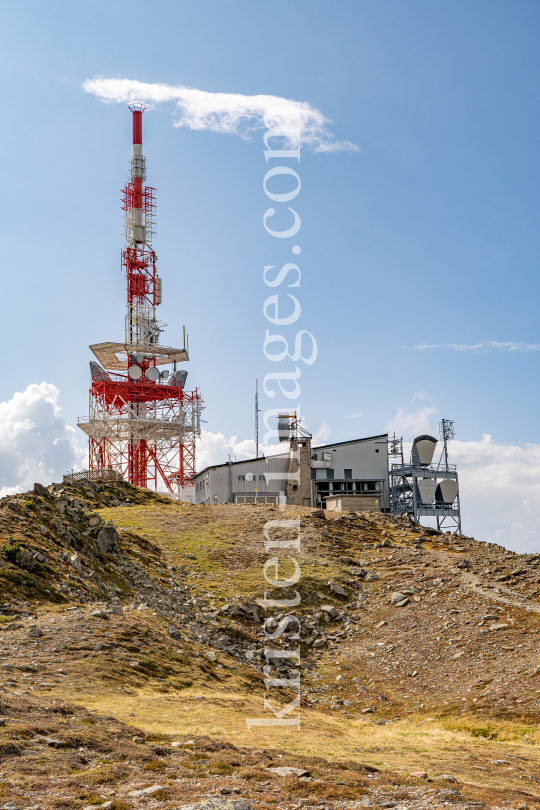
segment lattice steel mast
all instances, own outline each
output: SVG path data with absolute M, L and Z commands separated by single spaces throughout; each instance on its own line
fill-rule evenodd
M 177 370 L 177 362 L 189 360 L 187 348 L 175 349 L 160 345 L 159 339 L 165 325 L 156 318 L 156 307 L 162 303 L 162 285 L 156 269 L 157 257 L 151 245 L 155 232 L 155 189 L 143 185 L 146 175 L 146 160 L 142 153 L 142 117 L 145 105 L 132 104 L 133 140 L 131 163 L 131 180 L 123 188 L 122 203 L 126 244 L 122 252 L 122 264 L 127 278 L 127 306 L 124 343 L 103 343 L 90 346 L 97 360 L 90 363 L 92 377 L 89 416 L 79 420 L 79 425 L 89 437 L 89 470 L 114 469 L 132 484 L 145 487 L 153 483 L 156 489 L 160 479 L 171 492 L 176 485 L 183 487 L 192 485 L 195 472 L 195 440 L 200 434 L 201 397 L 199 391 L 189 392 L 184 391 L 187 371 Z M 158 366 L 173 364 L 172 375 L 168 369 L 160 371 Z M 128 374 L 109 373 L 122 370 Z

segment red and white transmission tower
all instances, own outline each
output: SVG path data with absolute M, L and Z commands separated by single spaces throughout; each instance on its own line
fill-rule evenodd
M 142 153 L 142 117 L 145 107 L 141 104 L 132 104 L 133 144 L 131 163 L 131 181 L 126 184 L 122 195 L 126 243 L 121 256 L 127 279 L 127 310 L 124 343 L 107 342 L 89 346 L 98 362 L 90 361 L 91 375 L 89 417 L 79 418 L 79 427 L 89 436 L 89 470 L 112 469 L 135 486 L 158 488 L 159 478 L 171 492 L 177 486 L 192 486 L 195 472 L 195 440 L 200 434 L 202 399 L 199 391 L 189 392 L 184 390 L 187 372 L 177 369 L 177 363 L 189 360 L 188 347 L 176 349 L 160 345 L 159 338 L 164 326 L 156 317 L 156 308 L 162 301 L 162 283 L 156 272 L 157 257 L 151 245 L 155 232 L 155 189 L 143 185 L 146 175 L 146 160 Z M 157 368 L 172 364 L 172 370 Z

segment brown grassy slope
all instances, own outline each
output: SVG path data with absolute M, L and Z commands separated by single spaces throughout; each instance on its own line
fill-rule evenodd
M 183 506 L 119 485 L 85 500 L 77 490 L 70 496 L 120 526 L 120 559 L 90 553 L 96 535 L 87 535 L 82 512 L 70 539 L 54 535 L 53 503 L 34 501 L 36 507 L 0 505 L 0 524 L 6 537 L 21 540 L 30 551 L 38 549 L 48 558 L 45 565 L 28 572 L 4 559 L 0 574 L 13 596 L 2 625 L 3 660 L 14 683 L 3 682 L 6 695 L 63 701 L 129 722 L 132 712 L 141 731 L 156 735 L 206 735 L 235 746 L 288 750 L 287 758 L 307 756 L 364 762 L 387 771 L 401 769 L 399 780 L 410 781 L 410 771 L 426 769 L 434 777 L 449 771 L 475 791 L 506 791 L 508 795 L 537 794 L 536 716 L 538 711 L 536 637 L 539 628 L 535 560 L 466 539 L 428 535 L 417 551 L 419 532 L 409 524 L 382 516 L 339 516 L 341 520 L 314 518 L 311 510 L 289 508 L 284 515 L 272 507 L 227 506 L 209 507 Z M 250 605 L 270 588 L 261 575 L 265 559 L 262 529 L 267 520 L 298 517 L 302 519 L 301 579 L 297 586 L 303 600 L 296 613 L 321 627 L 325 644 L 317 651 L 303 642 L 302 660 L 312 659 L 316 669 L 302 669 L 302 732 L 262 729 L 248 733 L 245 718 L 263 716 L 263 686 L 257 655 L 263 644 L 260 626 L 244 614 L 216 613 L 225 604 Z M 93 618 L 91 599 L 109 602 L 114 592 L 124 600 L 124 616 Z M 77 583 L 65 558 L 76 550 L 83 564 Z M 339 609 L 338 620 L 327 623 L 318 610 L 323 603 Z M 392 606 L 389 595 L 401 589 L 411 590 L 403 607 Z M 350 598 L 342 601 L 332 595 L 328 582 L 344 584 Z M 16 666 L 33 661 L 45 668 L 36 673 L 17 670 Z M 149 580 L 125 572 L 125 562 L 142 568 Z M 113 500 L 142 499 L 139 505 L 106 507 Z M 220 633 L 227 633 L 232 647 L 213 646 Z M 165 630 L 173 621 L 182 639 L 176 643 Z M 28 634 L 33 622 L 44 634 L 33 639 Z M 101 589 L 89 576 L 90 568 L 99 574 Z M 358 575 L 358 569 L 378 574 L 373 578 Z M 151 610 L 133 610 L 144 601 Z

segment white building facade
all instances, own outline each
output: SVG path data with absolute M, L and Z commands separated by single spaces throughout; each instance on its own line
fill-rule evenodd
M 311 448 L 309 439 L 301 439 L 285 453 L 274 456 L 210 466 L 198 473 L 195 478 L 195 502 L 208 504 L 239 503 L 284 503 L 325 508 L 327 496 L 346 495 L 366 496 L 366 503 L 373 503 L 376 494 L 379 511 L 387 511 L 389 507 L 388 435 L 381 435 Z

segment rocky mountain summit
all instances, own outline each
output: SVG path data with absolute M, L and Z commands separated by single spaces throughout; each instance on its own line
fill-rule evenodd
M 173 808 L 195 803 L 238 810 L 261 807 L 435 807 L 444 806 L 533 807 L 540 796 L 537 719 L 540 706 L 539 595 L 540 555 L 520 555 L 491 544 L 416 526 L 408 518 L 370 513 L 328 513 L 310 508 L 238 505 L 206 506 L 184 504 L 121 482 L 79 482 L 73 485 L 35 486 L 34 491 L 0 499 L 0 808 Z M 300 522 L 300 550 L 293 549 L 301 574 L 293 589 L 273 589 L 273 598 L 286 599 L 296 589 L 301 601 L 293 609 L 265 604 L 264 594 L 272 590 L 262 572 L 268 559 L 264 529 L 273 520 L 272 539 L 286 541 L 299 536 L 290 521 Z M 277 716 L 301 716 L 301 729 L 247 726 L 246 719 Z M 291 712 L 295 683 L 300 683 L 301 703 Z M 300 646 L 300 660 L 277 653 Z M 292 564 L 284 560 L 281 569 L 291 576 Z

